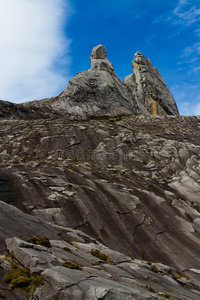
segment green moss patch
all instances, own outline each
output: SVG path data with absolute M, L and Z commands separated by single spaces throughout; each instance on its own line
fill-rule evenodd
M 72 269 L 82 270 L 81 266 L 80 268 L 76 263 L 73 263 L 69 261 L 65 261 L 63 264 L 63 266 L 67 268 Z
M 98 258 L 103 261 L 108 261 L 106 262 L 110 261 L 110 260 L 109 256 L 108 256 L 104 254 L 98 250 L 91 249 L 90 253 L 92 253 L 90 254 Z
M 51 246 L 50 242 L 48 238 L 44 236 L 38 236 L 40 237 L 32 236 L 34 237 L 30 237 L 27 241 L 29 243 L 35 244 L 39 244 L 39 245 L 47 247 L 51 247 Z

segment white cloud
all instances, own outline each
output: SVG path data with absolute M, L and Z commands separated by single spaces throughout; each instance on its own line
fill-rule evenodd
M 179 57 L 180 61 L 177 62 L 177 65 L 181 65 L 183 67 L 179 69 L 182 70 L 189 74 L 193 74 L 191 75 L 194 76 L 194 73 L 200 72 L 200 43 L 198 42 L 199 43 L 194 43 L 194 44 L 184 49 Z M 196 77 L 196 74 L 195 75 Z
M 55 95 L 60 92 L 67 83 L 67 79 L 70 61 L 69 50 L 70 40 L 65 37 L 64 28 L 66 22 L 72 11 L 68 0 L 36 0 L 32 1 L 24 0 L 0 0 L 1 9 L 0 28 L 0 67 L 1 71 L 0 76 L 0 99 L 17 102 L 43 98 Z M 58 68 L 61 61 L 66 69 L 64 73 L 62 67 Z
M 179 2 L 175 9 L 173 10 L 173 14 L 177 17 L 179 18 L 175 19 L 174 20 L 174 24 L 182 24 L 188 26 L 189 26 L 196 22 L 200 20 L 200 8 L 197 6 L 191 6 L 191 2 L 186 0 L 179 0 Z

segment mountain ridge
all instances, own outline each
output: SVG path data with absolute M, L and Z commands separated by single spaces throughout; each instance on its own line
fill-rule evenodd
M 136 53 L 132 64 L 134 74 L 127 76 L 123 83 L 117 76 L 112 64 L 108 61 L 106 50 L 102 44 L 94 47 L 90 58 L 91 64 L 91 69 L 78 73 L 68 84 L 65 90 L 59 96 L 40 100 L 28 102 L 20 104 L 15 104 L 8 102 L 0 101 L 0 108 L 1 110 L 0 117 L 23 118 L 27 119 L 42 118 L 56 118 L 64 116 L 71 116 L 75 118 L 83 119 L 92 116 L 101 116 L 105 115 L 110 116 L 129 115 L 136 114 L 179 115 L 175 101 L 159 73 L 157 69 L 153 67 L 149 59 L 145 58 L 140 52 Z

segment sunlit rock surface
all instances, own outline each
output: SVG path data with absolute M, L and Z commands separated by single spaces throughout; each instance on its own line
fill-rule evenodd
M 70 116 L 77 119 L 86 119 L 93 116 L 108 116 L 112 117 L 124 115 L 141 114 L 150 115 L 148 114 L 159 115 L 179 115 L 178 110 L 175 102 L 171 94 L 158 71 L 151 63 L 149 59 L 145 58 L 141 53 L 137 52 L 132 64 L 134 74 L 127 76 L 123 83 L 118 77 L 111 63 L 108 59 L 105 47 L 101 45 L 94 47 L 90 58 L 91 64 L 91 69 L 78 73 L 68 84 L 65 90 L 59 96 L 39 101 L 34 101 L 21 104 L 15 104 L 3 101 L 0 101 L 0 118 L 23 118 L 27 119 L 50 118 L 58 118 L 64 116 Z

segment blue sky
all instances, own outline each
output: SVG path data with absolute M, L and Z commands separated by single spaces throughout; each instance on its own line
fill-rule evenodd
M 58 95 L 66 87 L 68 80 L 76 75 L 76 73 L 90 68 L 89 58 L 93 47 L 99 44 L 105 44 L 108 56 L 121 80 L 132 72 L 131 63 L 136 51 L 140 51 L 151 60 L 152 64 L 158 68 L 174 97 L 178 105 L 181 114 L 188 115 L 195 115 L 200 114 L 200 6 L 199 0 L 142 0 L 101 0 L 97 1 L 65 0 L 36 0 L 32 1 L 22 0 L 0 0 L 1 9 L 0 32 L 1 39 L 0 52 L 1 78 L 0 99 L 15 102 L 20 102 Z

